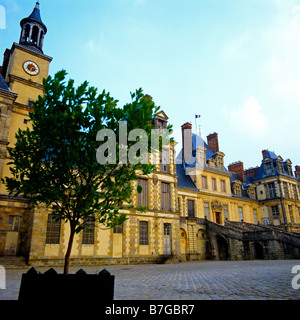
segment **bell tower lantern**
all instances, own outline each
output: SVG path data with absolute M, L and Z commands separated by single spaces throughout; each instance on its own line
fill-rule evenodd
M 22 19 L 20 23 L 21 27 L 20 44 L 28 47 L 33 50 L 43 54 L 43 44 L 44 36 L 47 32 L 47 28 L 43 22 L 42 22 L 39 5 L 39 1 L 37 1 L 35 7 L 29 17 Z

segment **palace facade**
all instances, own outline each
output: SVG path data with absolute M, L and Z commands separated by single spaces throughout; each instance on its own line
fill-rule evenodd
M 174 141 L 160 155 L 161 159 L 169 157 L 169 163 L 161 162 L 149 176 L 140 176 L 134 184 L 143 186 L 142 193 L 133 194 L 133 207 L 144 206 L 148 209 L 142 213 L 134 209 L 124 210 L 128 218 L 124 225 L 113 229 L 106 229 L 102 226 L 92 222 L 88 231 L 83 231 L 76 235 L 71 255 L 71 263 L 159 263 L 191 260 L 277 258 L 299 257 L 300 239 L 299 229 L 300 223 L 300 167 L 296 165 L 294 173 L 291 160 L 286 160 L 270 151 L 264 149 L 262 162 L 258 167 L 245 170 L 242 162 L 233 163 L 226 168 L 224 164 L 225 154 L 219 150 L 218 133 L 207 135 L 206 141 L 201 137 L 192 133 L 192 125 L 186 122 L 182 127 L 182 149 L 176 158 Z M 52 59 L 43 53 L 43 42 L 47 29 L 41 18 L 38 1 L 33 12 L 21 21 L 21 33 L 19 42 L 12 45 L 11 49 L 6 49 L 0 74 L 0 179 L 10 175 L 8 161 L 7 146 L 13 146 L 15 142 L 15 134 L 19 128 L 24 129 L 28 126 L 27 121 L 29 112 L 33 111 L 32 104 L 43 92 L 42 80 L 48 76 L 49 65 Z M 8 195 L 4 184 L 0 182 L 0 255 L 22 255 L 31 264 L 62 264 L 67 247 L 69 235 L 69 225 L 62 222 L 56 222 L 45 206 L 33 207 L 28 199 Z M 161 110 L 153 120 L 156 128 L 166 128 L 169 117 Z

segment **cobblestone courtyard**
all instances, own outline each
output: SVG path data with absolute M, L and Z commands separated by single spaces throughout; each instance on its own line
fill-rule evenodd
M 293 266 L 300 265 L 300 260 L 258 261 L 213 261 L 191 262 L 176 264 L 154 265 L 121 265 L 115 266 L 81 267 L 88 273 L 97 273 L 104 268 L 115 276 L 115 300 L 233 300 L 300 300 L 300 289 L 296 290 L 292 288 L 292 279 L 297 275 L 291 273 Z M 0 290 L 0 300 L 17 300 L 21 276 L 28 269 L 12 269 L 6 268 L 6 290 Z M 80 268 L 70 267 L 70 274 L 75 272 Z M 42 272 L 50 268 L 35 268 Z M 58 272 L 62 272 L 62 268 L 55 268 Z

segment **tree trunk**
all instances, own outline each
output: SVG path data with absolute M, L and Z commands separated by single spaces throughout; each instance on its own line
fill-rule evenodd
M 69 272 L 69 263 L 71 251 L 72 249 L 73 241 L 75 233 L 75 227 L 72 226 L 72 223 L 70 223 L 70 227 L 71 227 L 69 240 L 68 245 L 67 251 L 65 256 L 64 273 L 66 276 Z

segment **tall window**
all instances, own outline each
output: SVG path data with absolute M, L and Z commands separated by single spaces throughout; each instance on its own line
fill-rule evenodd
M 275 218 L 279 218 L 280 212 L 279 214 L 279 209 L 277 205 L 271 207 L 273 217 Z
M 139 244 L 142 245 L 148 245 L 149 241 L 148 240 L 148 221 L 140 221 L 139 224 Z
M 224 205 L 223 207 L 224 215 L 224 219 L 229 219 L 228 205 Z
M 142 187 L 142 192 L 138 194 L 138 206 L 148 206 L 148 195 L 147 180 L 145 179 L 138 179 L 138 185 Z
M 193 218 L 195 217 L 194 208 L 194 200 L 188 200 L 188 217 Z
M 288 207 L 290 219 L 291 223 L 294 223 L 295 222 L 294 218 L 293 209 L 291 205 L 288 206 Z
M 239 220 L 242 221 L 243 219 L 243 208 L 242 207 L 238 207 L 239 216 Z
M 165 149 L 162 149 L 162 152 L 160 154 L 161 170 L 161 172 L 168 173 L 169 173 L 169 150 Z
M 161 209 L 165 211 L 170 211 L 170 187 L 168 183 L 163 183 L 162 181 L 161 186 Z
M 257 215 L 257 211 L 258 210 L 254 209 L 253 210 L 254 224 L 257 224 L 258 222 Z
M 226 190 L 225 181 L 223 180 L 221 180 L 221 190 L 222 192 L 226 192 Z
M 203 189 L 207 189 L 207 177 L 206 176 L 202 176 L 202 187 Z
M 297 200 L 299 200 L 297 189 L 297 186 L 296 185 L 292 185 L 294 195 L 294 199 Z
M 275 198 L 276 196 L 276 191 L 275 184 L 273 183 L 269 183 L 268 185 L 270 198 Z
M 284 193 L 286 198 L 289 198 L 289 193 L 288 184 L 285 182 L 283 182 Z
M 217 187 L 216 189 L 216 179 L 214 178 L 212 178 L 212 190 L 216 191 Z
M 273 172 L 273 165 L 271 161 L 270 161 L 266 163 L 265 164 L 265 174 L 272 174 Z
M 210 214 L 209 203 L 208 202 L 204 202 L 204 214 L 207 219 L 210 219 Z
M 46 238 L 46 244 L 59 244 L 60 234 L 60 228 L 61 222 L 56 220 L 53 214 L 49 214 L 48 217 L 47 225 Z
M 16 216 L 10 215 L 9 218 L 8 226 L 7 230 L 10 231 L 19 231 L 20 225 L 20 216 Z
M 94 240 L 95 222 L 95 218 L 93 217 L 91 217 L 85 220 L 85 227 L 83 230 L 82 240 L 82 244 L 94 244 Z

